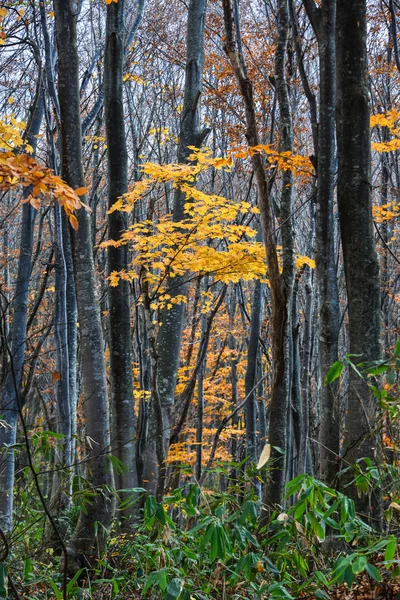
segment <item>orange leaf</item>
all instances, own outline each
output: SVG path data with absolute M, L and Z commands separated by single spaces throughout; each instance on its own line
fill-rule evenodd
M 88 192 L 88 188 L 83 186 L 74 190 L 75 194 L 79 196 L 86 194 Z
M 39 210 L 40 206 L 40 199 L 35 197 L 30 197 L 30 204 L 37 210 Z
M 70 224 L 75 231 L 77 231 L 79 226 L 77 218 L 73 215 L 71 214 L 69 217 Z

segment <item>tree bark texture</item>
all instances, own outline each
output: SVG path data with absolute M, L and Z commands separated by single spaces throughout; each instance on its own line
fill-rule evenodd
M 355 362 L 378 360 L 381 355 L 381 322 L 379 269 L 375 247 L 371 209 L 371 172 L 370 117 L 368 84 L 366 0 L 354 0 L 350 3 L 345 0 L 337 0 L 337 129 L 338 157 L 338 202 L 348 303 L 350 350 Z M 374 457 L 375 442 L 372 431 L 375 426 L 375 408 L 367 384 L 350 368 L 348 402 L 345 423 L 345 434 L 343 456 L 346 465 L 355 463 L 361 457 Z M 359 510 L 368 512 L 367 497 L 358 498 L 354 486 L 346 489 L 354 499 Z
M 10 331 L 10 338 L 7 344 L 9 370 L 5 380 L 0 399 L 0 416 L 8 425 L 0 428 L 0 448 L 2 452 L 0 459 L 0 527 L 6 534 L 12 530 L 13 514 L 13 504 L 15 464 L 14 449 L 6 450 L 4 446 L 13 446 L 16 442 L 16 433 L 18 417 L 20 409 L 20 390 L 23 367 L 25 358 L 27 327 L 27 312 L 33 248 L 33 241 L 35 210 L 29 202 L 22 205 L 22 217 L 18 272 L 12 304 L 12 321 Z M 35 153 L 37 142 L 37 138 L 43 118 L 44 111 L 43 84 L 40 72 L 37 91 L 33 106 L 32 113 L 26 136 L 27 141 Z M 29 190 L 26 190 L 25 197 L 29 196 Z
M 202 91 L 204 56 L 204 29 L 207 0 L 190 0 L 188 14 L 186 48 L 186 64 L 184 96 L 178 150 L 178 163 L 185 163 L 190 152 L 189 146 L 200 147 L 204 137 L 200 129 L 200 100 Z M 171 431 L 171 417 L 174 400 L 185 311 L 185 303 L 172 304 L 172 308 L 163 310 L 161 319 L 162 325 L 159 331 L 157 342 L 157 387 L 162 409 L 162 423 L 154 422 L 156 418 L 154 402 L 150 405 L 149 418 L 149 431 L 158 430 L 164 441 L 164 459 L 167 455 Z M 149 488 L 155 488 L 154 479 L 158 480 L 158 471 L 161 465 L 154 465 L 155 443 L 154 436 L 147 438 L 143 470 L 145 477 L 149 482 Z M 168 279 L 167 292 L 173 297 L 188 294 L 184 275 Z M 178 222 L 184 218 L 184 205 L 187 197 L 177 189 L 174 196 L 173 221 Z
M 338 471 L 339 441 L 339 412 L 338 381 L 325 386 L 324 382 L 327 372 L 334 362 L 338 360 L 338 344 L 340 313 L 337 282 L 333 211 L 336 163 L 335 150 L 336 67 L 335 40 L 336 0 L 324 0 L 318 8 L 312 0 L 305 0 L 305 5 L 318 41 L 320 68 L 320 98 L 317 158 L 316 240 L 316 269 L 319 304 L 319 364 L 321 383 L 319 398 L 320 404 L 319 454 L 320 469 L 319 478 L 328 485 L 333 485 Z
M 261 221 L 266 252 L 269 285 L 271 290 L 271 338 L 273 370 L 273 378 L 270 405 L 269 432 L 269 442 L 272 448 L 271 455 L 275 467 L 266 485 L 264 500 L 266 508 L 262 517 L 262 524 L 268 516 L 269 508 L 282 503 L 285 480 L 285 456 L 273 447 L 281 448 L 285 453 L 287 442 L 287 428 L 290 386 L 289 386 L 288 334 L 289 318 L 288 313 L 294 269 L 293 240 L 288 229 L 283 234 L 283 245 L 289 244 L 283 252 L 284 273 L 280 276 L 273 217 L 269 193 L 267 175 L 262 157 L 257 153 L 252 155 L 252 163 L 257 184 Z M 256 146 L 259 142 L 252 84 L 248 76 L 243 55 L 239 51 L 235 36 L 238 29 L 236 25 L 231 0 L 223 0 L 225 31 L 225 49 L 238 83 L 245 107 L 246 123 L 246 136 L 249 147 Z M 283 145 L 290 144 L 291 132 L 290 110 L 288 104 L 286 81 L 280 84 L 282 130 Z M 280 79 L 284 75 L 284 58 L 287 39 L 287 22 L 283 21 L 279 31 L 276 72 Z M 282 196 L 282 222 L 292 213 L 288 205 L 291 201 L 291 192 L 288 186 Z M 281 5 L 283 18 L 288 17 L 287 4 Z M 290 174 L 284 174 L 284 184 L 290 185 Z M 286 221 L 287 228 L 291 229 L 291 215 Z
M 130 289 L 128 281 L 120 280 L 117 287 L 108 286 L 111 391 L 112 423 L 112 452 L 124 465 L 124 470 L 119 469 L 114 472 L 117 489 L 129 489 L 137 486 L 137 475 L 134 439 L 135 431 L 133 398 L 130 305 Z M 125 0 L 120 0 L 107 6 L 106 42 L 104 70 L 104 103 L 107 140 L 108 174 L 108 205 L 110 209 L 118 198 L 127 192 L 127 152 L 124 119 L 123 92 L 124 39 L 125 27 Z M 117 248 L 110 246 L 108 250 L 108 274 L 125 270 L 128 266 L 128 245 L 123 245 Z M 128 214 L 123 212 L 115 211 L 108 215 L 109 239 L 118 240 L 122 232 L 128 228 Z
M 109 412 L 103 341 L 93 259 L 90 216 L 86 209 L 82 208 L 77 214 L 79 226 L 78 231 L 72 233 L 72 246 L 79 325 L 84 400 L 83 405 L 88 472 L 91 490 L 96 494 L 89 509 L 81 512 L 71 542 L 72 549 L 80 554 L 89 555 L 96 549 L 103 550 L 106 538 L 105 533 L 110 525 L 114 514 L 114 503 L 111 489 L 114 483 L 109 457 L 110 447 Z M 56 34 L 58 53 L 58 95 L 60 107 L 62 138 L 62 178 L 75 189 L 84 185 L 82 161 L 80 105 L 78 70 L 79 65 L 76 32 L 77 7 L 75 3 L 69 0 L 54 0 L 54 9 L 56 21 Z M 99 523 L 96 536 L 95 523 Z

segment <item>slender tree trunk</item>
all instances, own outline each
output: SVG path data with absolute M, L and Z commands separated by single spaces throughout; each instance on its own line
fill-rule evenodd
M 90 476 L 90 483 L 95 494 L 90 508 L 81 511 L 71 542 L 72 551 L 89 556 L 96 548 L 101 552 L 104 548 L 106 537 L 105 533 L 110 525 L 114 514 L 114 502 L 111 489 L 114 483 L 109 457 L 110 447 L 109 413 L 103 341 L 96 285 L 89 212 L 83 207 L 77 214 L 79 226 L 78 231 L 72 233 L 72 246 L 79 325 L 83 383 L 86 450 Z M 80 103 L 78 71 L 79 64 L 76 31 L 77 8 L 75 3 L 69 0 L 54 0 L 54 9 L 56 21 L 56 34 L 58 53 L 58 93 L 62 130 L 62 176 L 71 187 L 76 188 L 84 185 L 83 169 L 82 165 Z M 96 536 L 95 523 L 99 523 Z
M 305 460 L 304 462 L 305 453 L 300 450 L 304 447 L 304 441 L 302 437 L 304 421 L 303 412 L 303 406 L 301 394 L 300 373 L 300 324 L 298 302 L 299 287 L 301 278 L 305 267 L 301 267 L 296 274 L 293 290 L 292 305 L 292 338 L 293 360 L 292 387 L 292 407 L 294 443 L 295 452 L 293 458 L 293 470 L 296 475 L 305 472 Z
M 69 379 L 69 398 L 71 433 L 71 446 L 70 450 L 71 462 L 73 465 L 76 460 L 76 452 L 77 414 L 78 392 L 78 382 L 77 378 L 78 370 L 77 357 L 78 345 L 77 308 L 72 253 L 71 240 L 69 228 L 66 214 L 62 210 L 61 214 L 62 230 L 63 249 L 66 272 L 66 303 L 67 337 L 69 369 L 68 375 Z M 74 469 L 71 465 L 69 478 L 72 479 Z
M 195 475 L 197 482 L 199 482 L 202 474 L 203 445 L 204 407 L 204 381 L 206 366 L 206 357 L 205 357 L 199 369 L 197 381 L 197 404 L 196 427 L 196 460 Z M 205 314 L 203 314 L 201 320 L 202 337 L 204 337 L 206 333 L 207 323 L 207 318 Z
M 250 393 L 256 382 L 257 359 L 259 343 L 261 321 L 262 303 L 262 284 L 258 279 L 255 284 L 252 305 L 250 330 L 247 354 L 247 362 L 245 378 L 245 397 Z M 246 429 L 246 456 L 253 463 L 257 463 L 257 430 L 256 391 L 250 395 L 245 407 Z
M 57 374 L 58 378 L 57 387 L 56 422 L 56 431 L 64 436 L 63 440 L 57 444 L 55 455 L 55 463 L 57 467 L 54 472 L 53 477 L 51 498 L 49 504 L 49 508 L 54 516 L 58 516 L 63 507 L 67 506 L 68 491 L 65 487 L 65 483 L 62 472 L 57 468 L 61 465 L 68 467 L 72 461 L 71 449 L 72 431 L 69 380 L 69 358 L 66 293 L 67 289 L 67 272 L 64 251 L 61 211 L 61 207 L 57 204 L 54 208 L 56 245 L 55 264 L 55 287 L 56 291 L 55 310 L 55 334 L 57 346 L 56 357 Z
M 273 361 L 279 371 L 279 385 L 275 379 L 273 386 L 277 385 L 277 394 L 276 401 L 271 403 L 269 430 L 269 441 L 271 445 L 279 447 L 286 453 L 289 408 L 291 404 L 290 394 L 291 390 L 291 359 L 290 355 L 291 327 L 291 302 L 295 271 L 294 248 L 293 209 L 293 174 L 288 170 L 283 172 L 280 205 L 280 209 L 282 244 L 282 262 L 281 287 L 283 291 L 284 307 L 280 308 L 283 313 L 279 320 L 279 324 L 274 326 L 274 344 L 280 354 Z M 275 76 L 277 97 L 280 117 L 280 150 L 293 152 L 293 135 L 290 102 L 285 70 L 286 50 L 288 38 L 289 19 L 288 0 L 278 0 L 278 36 L 275 54 Z M 285 481 L 285 469 L 275 471 L 267 482 L 264 494 L 264 504 L 282 504 Z M 279 458 L 275 450 L 275 456 L 279 466 Z
M 116 287 L 108 286 L 111 393 L 112 419 L 112 452 L 124 464 L 124 470 L 115 470 L 116 489 L 129 489 L 137 486 L 137 476 L 134 439 L 135 431 L 133 401 L 130 307 L 130 290 L 128 281 L 121 280 Z M 124 0 L 119 0 L 118 3 L 109 4 L 107 8 L 107 20 L 104 74 L 104 102 L 107 139 L 108 173 L 108 204 L 110 209 L 118 198 L 127 192 L 127 152 L 124 119 L 123 88 L 124 37 L 125 29 Z M 108 274 L 125 270 L 128 266 L 128 249 L 127 244 L 117 248 L 108 247 Z M 108 215 L 109 238 L 118 241 L 122 232 L 128 228 L 128 214 L 123 212 L 115 211 Z
M 375 360 L 381 358 L 381 321 L 379 269 L 375 247 L 371 209 L 371 173 L 370 118 L 368 82 L 366 0 L 354 0 L 350 3 L 345 0 L 337 0 L 337 131 L 338 153 L 338 202 L 348 303 L 350 348 L 356 362 Z M 375 406 L 367 384 L 350 368 L 348 402 L 346 415 L 343 457 L 347 463 L 353 464 L 361 457 L 374 458 L 375 442 L 372 431 L 376 425 Z M 358 497 L 355 487 L 345 489 L 354 499 L 358 510 L 369 513 L 367 496 Z
M 320 405 L 319 454 L 320 469 L 319 478 L 328 485 L 333 485 L 338 470 L 339 440 L 339 412 L 338 381 L 326 386 L 324 382 L 327 372 L 334 362 L 338 360 L 338 342 L 340 315 L 336 269 L 333 210 L 336 162 L 335 155 L 336 66 L 335 41 L 336 0 L 324 0 L 318 8 L 312 0 L 306 0 L 305 5 L 318 41 L 320 65 L 320 102 L 317 159 L 316 244 L 316 268 L 319 302 L 319 361 L 321 384 L 319 397 Z
M 310 391 L 310 384 L 312 361 L 312 328 L 314 299 L 312 275 L 312 269 L 308 266 L 306 266 L 304 278 L 305 299 L 304 324 L 301 347 L 301 388 L 302 418 L 300 447 L 299 458 L 299 467 L 309 474 L 313 473 L 311 455 L 311 450 L 308 438 L 309 434 Z M 314 209 L 315 199 L 314 192 L 310 202 L 310 225 L 309 256 L 312 256 L 314 244 L 314 233 L 315 213 Z
M 227 307 L 229 320 L 229 331 L 227 343 L 230 352 L 229 357 L 230 374 L 229 379 L 231 390 L 231 398 L 232 410 L 236 409 L 238 402 L 238 372 L 237 368 L 238 360 L 238 351 L 236 338 L 232 332 L 234 325 L 236 310 L 236 291 L 235 286 L 231 286 L 231 293 L 227 303 Z M 238 441 L 236 436 L 232 436 L 229 445 L 233 463 L 238 463 Z M 233 485 L 237 484 L 238 472 L 235 464 L 230 468 L 229 479 Z M 232 419 L 232 426 L 237 428 L 238 422 L 238 414 L 236 413 Z
M 283 271 L 282 278 L 279 269 L 272 211 L 268 187 L 268 180 L 262 157 L 257 153 L 251 157 L 258 190 L 258 196 L 263 234 L 266 251 L 269 284 L 271 291 L 271 318 L 273 377 L 270 406 L 269 431 L 269 441 L 272 447 L 271 456 L 275 467 L 267 484 L 264 498 L 266 507 L 261 520 L 262 525 L 268 519 L 269 507 L 282 503 L 285 480 L 286 462 L 285 455 L 275 448 L 280 448 L 284 453 L 286 448 L 289 399 L 289 362 L 288 351 L 289 319 L 288 310 L 290 303 L 291 289 L 294 269 L 293 244 L 293 236 L 289 232 L 292 228 L 291 208 L 287 205 L 291 203 L 291 177 L 289 173 L 283 177 L 286 188 L 282 195 L 282 220 L 287 228 L 282 237 L 285 248 L 283 254 Z M 253 95 L 253 87 L 247 73 L 245 62 L 236 38 L 240 36 L 238 17 L 235 21 L 231 0 L 223 0 L 224 17 L 226 40 L 225 49 L 238 82 L 245 106 L 246 122 L 246 136 L 249 147 L 258 145 L 259 141 Z M 279 91 L 282 103 L 281 112 L 283 139 L 287 142 L 291 136 L 290 113 L 286 96 L 286 82 L 281 80 L 284 75 L 284 58 L 287 39 L 287 4 L 284 2 L 279 5 L 282 11 L 278 45 L 276 70 L 279 80 Z
M 201 147 L 206 132 L 200 131 L 200 101 L 202 90 L 204 55 L 204 28 L 207 0 L 191 0 L 189 4 L 187 30 L 185 87 L 178 150 L 178 162 L 185 163 L 190 152 L 189 146 Z M 164 441 L 164 461 L 167 455 L 170 437 L 171 417 L 175 393 L 177 374 L 179 365 L 181 342 L 185 310 L 185 303 L 181 302 L 163 311 L 157 342 L 157 387 L 162 409 L 162 422 L 157 422 L 154 402 L 150 405 L 149 422 L 149 430 L 154 431 L 158 430 Z M 155 464 L 154 458 L 156 445 L 154 438 L 149 436 L 146 445 L 143 472 L 149 488 L 154 491 L 159 475 L 159 469 L 164 466 Z M 168 281 L 167 289 L 172 298 L 187 294 L 187 287 L 185 283 L 185 276 L 178 276 Z M 180 222 L 184 217 L 184 205 L 187 197 L 177 189 L 174 197 L 173 218 L 174 222 Z
M 22 209 L 22 220 L 17 279 L 12 305 L 12 317 L 10 336 L 7 348 L 10 354 L 8 358 L 8 371 L 0 399 L 0 413 L 7 426 L 0 428 L 0 448 L 2 452 L 0 459 L 0 527 L 6 534 L 12 530 L 13 514 L 15 451 L 12 447 L 15 445 L 18 416 L 20 408 L 20 390 L 23 367 L 25 358 L 27 326 L 27 310 L 32 259 L 35 209 L 28 203 L 24 203 Z M 39 72 L 37 91 L 26 136 L 27 141 L 35 153 L 39 133 L 44 113 L 44 104 L 42 78 Z M 29 189 L 24 194 L 29 196 Z M 7 450 L 7 445 L 13 449 Z

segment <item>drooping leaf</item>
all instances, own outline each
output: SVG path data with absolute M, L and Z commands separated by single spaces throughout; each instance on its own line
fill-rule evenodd
M 327 373 L 325 379 L 325 385 L 327 385 L 331 383 L 337 379 L 341 374 L 344 368 L 344 363 L 341 361 L 336 361 L 330 368 Z
M 271 446 L 268 442 L 264 447 L 261 453 L 260 458 L 257 465 L 257 469 L 261 469 L 268 461 L 270 457 L 271 451 Z

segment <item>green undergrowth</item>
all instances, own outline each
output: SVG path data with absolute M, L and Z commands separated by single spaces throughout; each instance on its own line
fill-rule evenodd
M 287 484 L 286 509 L 273 514 L 268 527 L 261 531 L 257 529 L 261 507 L 260 500 L 251 493 L 238 501 L 239 494 L 213 492 L 191 485 L 174 490 L 160 505 L 151 495 L 145 499 L 141 522 L 131 533 L 111 533 L 107 555 L 89 572 L 81 568 L 68 584 L 68 599 L 110 598 L 117 599 L 140 598 L 178 600 L 288 598 L 312 597 L 329 599 L 331 590 L 345 582 L 349 588 L 363 572 L 373 582 L 399 577 L 400 567 L 396 537 L 392 535 L 380 536 L 356 515 L 353 501 L 304 473 Z M 41 524 L 15 542 L 6 563 L 0 565 L 0 598 L 7 598 L 7 572 L 22 597 L 28 600 L 63 599 L 59 558 L 48 550 L 46 560 L 34 560 L 33 548 L 40 544 Z

